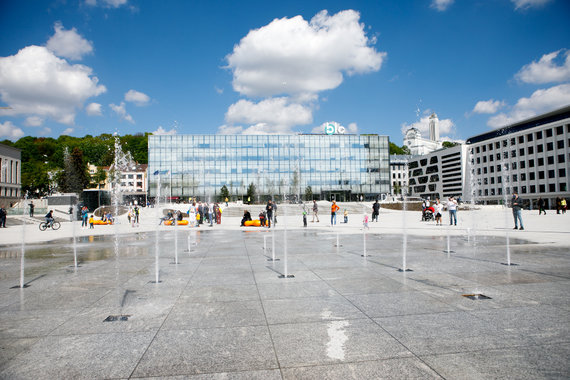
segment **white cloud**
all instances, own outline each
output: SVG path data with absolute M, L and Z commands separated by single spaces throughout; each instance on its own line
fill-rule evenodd
M 227 135 L 236 134 L 242 134 L 243 130 L 242 126 L 227 125 L 223 125 L 218 128 L 218 134 L 223 134 Z
M 119 105 L 111 104 L 109 106 L 121 119 L 133 124 L 135 123 L 134 120 L 131 115 L 126 112 L 125 102 L 121 102 Z
M 491 100 L 477 102 L 472 112 L 474 113 L 483 114 L 492 114 L 496 113 L 499 109 L 505 106 L 505 102 L 503 101 L 494 100 L 490 99 Z
M 349 123 L 348 127 L 347 129 L 348 133 L 355 134 L 358 132 L 358 128 L 357 124 L 353 122 L 354 123 Z
M 10 140 L 16 140 L 24 136 L 25 135 L 24 131 L 20 128 L 16 127 L 11 121 L 7 121 L 3 123 L 0 123 L 0 137 L 9 139 Z
M 144 106 L 148 104 L 150 100 L 149 96 L 141 92 L 131 89 L 125 95 L 125 101 L 133 103 L 138 106 Z
M 25 119 L 24 125 L 34 127 L 38 127 L 42 125 L 44 121 L 44 119 L 40 117 L 36 116 L 31 116 Z
M 73 124 L 77 108 L 81 109 L 86 99 L 97 96 L 106 91 L 105 86 L 98 84 L 98 78 L 92 75 L 92 69 L 86 66 L 77 64 L 71 65 L 65 60 L 57 57 L 45 47 L 35 46 L 29 46 L 20 50 L 16 55 L 5 57 L 0 57 L 0 96 L 3 102 L 13 108 L 5 114 L 14 115 L 26 115 L 48 117 L 65 124 Z
M 86 111 L 87 115 L 92 116 L 102 116 L 102 105 L 94 102 L 89 104 L 86 107 Z
M 64 130 L 61 134 L 62 135 L 70 135 L 72 132 L 73 134 L 74 128 L 68 128 Z
M 41 136 L 46 136 L 50 135 L 52 131 L 51 128 L 47 127 L 44 127 L 38 134 Z
M 312 122 L 312 110 L 308 107 L 300 104 L 290 103 L 288 98 L 284 97 L 266 99 L 257 103 L 243 99 L 230 106 L 226 114 L 226 122 L 232 124 L 246 124 L 251 125 L 243 132 L 251 134 L 265 134 L 292 133 L 291 127 L 297 125 L 304 125 Z
M 47 41 L 47 48 L 58 56 L 73 60 L 81 60 L 84 54 L 92 54 L 93 48 L 92 43 L 80 36 L 75 28 L 69 30 L 65 30 L 60 22 L 56 22 L 54 26 L 55 34 Z
M 88 5 L 95 6 L 99 4 L 102 6 L 106 7 L 117 8 L 123 5 L 127 4 L 128 0 L 86 0 L 86 4 Z
M 570 105 L 570 84 L 563 84 L 545 89 L 536 90 L 529 98 L 521 98 L 509 113 L 501 113 L 489 119 L 487 125 L 494 128 L 500 128 L 525 119 L 565 106 Z
M 375 39 L 367 37 L 358 12 L 351 10 L 346 10 L 331 16 L 325 11 L 321 11 L 308 22 L 301 17 L 276 19 L 267 25 L 249 32 L 227 57 L 228 66 L 233 72 L 233 86 L 236 91 L 246 96 L 273 96 L 283 94 L 315 93 L 336 88 L 342 83 L 344 72 L 349 75 L 370 72 L 379 70 L 386 54 L 375 50 L 371 45 L 375 43 Z
M 153 135 L 173 135 L 177 134 L 177 132 L 176 128 L 172 128 L 171 130 L 167 131 L 161 126 L 159 126 L 156 131 L 152 132 Z
M 523 9 L 521 10 L 528 9 L 534 7 L 539 7 L 543 6 L 552 0 L 511 0 L 514 5 L 515 3 L 515 8 L 516 10 Z
M 570 51 L 561 54 L 562 50 L 543 55 L 538 62 L 534 61 L 531 63 L 524 66 L 514 77 L 525 83 L 539 84 L 565 81 L 570 80 Z M 561 65 L 557 65 L 554 61 L 558 56 L 565 56 L 565 60 Z
M 443 11 L 447 10 L 454 2 L 454 0 L 432 0 L 432 2 L 430 6 L 435 9 L 442 12 Z
M 422 133 L 422 137 L 425 137 L 429 135 L 429 117 L 433 111 L 428 110 L 424 112 L 424 116 L 418 121 L 412 124 L 408 124 L 402 123 L 401 127 L 401 131 L 403 136 L 407 130 L 411 128 L 416 128 Z M 447 133 L 452 133 L 455 126 L 451 119 L 439 119 L 439 131 L 440 137 Z M 441 139 L 445 139 L 442 136 Z

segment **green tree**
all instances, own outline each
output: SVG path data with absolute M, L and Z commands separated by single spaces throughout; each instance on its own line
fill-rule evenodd
M 410 155 L 410 151 L 408 147 L 405 145 L 404 145 L 401 147 L 400 147 L 394 143 L 390 142 L 389 145 L 389 154 L 392 155 Z
M 254 183 L 253 182 L 248 186 L 247 190 L 246 195 L 247 200 L 250 202 L 255 200 L 256 192 L 256 187 Z
M 105 170 L 100 167 L 98 167 L 96 172 L 91 178 L 90 188 L 99 188 L 104 185 L 99 184 L 107 179 L 107 174 Z
M 313 198 L 313 192 L 311 186 L 307 186 L 305 189 L 305 200 L 307 201 L 311 201 Z
M 459 145 L 459 143 L 455 142 L 448 141 L 444 141 L 442 144 L 442 147 L 445 148 L 449 148 Z
M 83 190 L 85 188 L 89 185 L 90 179 L 87 169 L 86 164 L 83 159 L 83 152 L 76 146 L 69 155 L 69 157 L 65 159 L 64 170 L 59 172 L 58 179 L 58 187 L 61 192 L 68 192 L 80 194 Z
M 221 189 L 220 192 L 220 201 L 224 201 L 225 199 L 230 197 L 230 194 L 226 185 L 224 184 Z

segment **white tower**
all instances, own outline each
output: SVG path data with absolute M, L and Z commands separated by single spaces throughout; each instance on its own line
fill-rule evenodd
M 439 141 L 439 121 L 437 116 L 435 113 L 431 113 L 433 114 L 429 117 L 429 139 L 433 141 Z

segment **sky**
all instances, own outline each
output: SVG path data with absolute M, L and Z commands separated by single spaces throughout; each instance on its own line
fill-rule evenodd
M 388 135 L 391 141 L 403 145 L 403 132 L 415 126 L 428 138 L 428 117 L 435 112 L 440 120 L 440 135 L 446 140 L 459 141 L 570 104 L 570 0 L 436 0 L 302 1 L 86 0 L 0 0 L 0 138 L 15 141 L 24 136 L 48 137 L 98 135 L 104 133 L 132 134 L 148 132 L 159 134 L 266 134 L 322 133 L 324 125 L 344 126 L 346 133 Z

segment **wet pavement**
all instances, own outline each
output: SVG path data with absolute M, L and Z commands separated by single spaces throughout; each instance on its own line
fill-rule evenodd
M 25 289 L 19 288 L 21 269 L 21 246 L 0 246 L 0 379 L 108 378 L 321 379 L 434 378 L 483 379 L 496 378 L 570 378 L 570 259 L 568 247 L 539 244 L 512 236 L 509 242 L 512 266 L 503 265 L 508 261 L 505 238 L 496 236 L 450 236 L 449 248 L 446 236 L 407 236 L 406 268 L 412 271 L 403 272 L 403 235 L 359 231 L 337 235 L 334 230 L 274 230 L 247 231 L 229 230 L 143 232 L 113 236 L 81 236 L 74 247 L 71 238 L 25 246 Z M 273 236 L 279 261 L 270 261 Z M 490 299 L 465 296 L 482 294 Z M 74 267 L 74 250 L 78 259 L 78 267 Z M 295 277 L 280 278 L 284 273 Z

